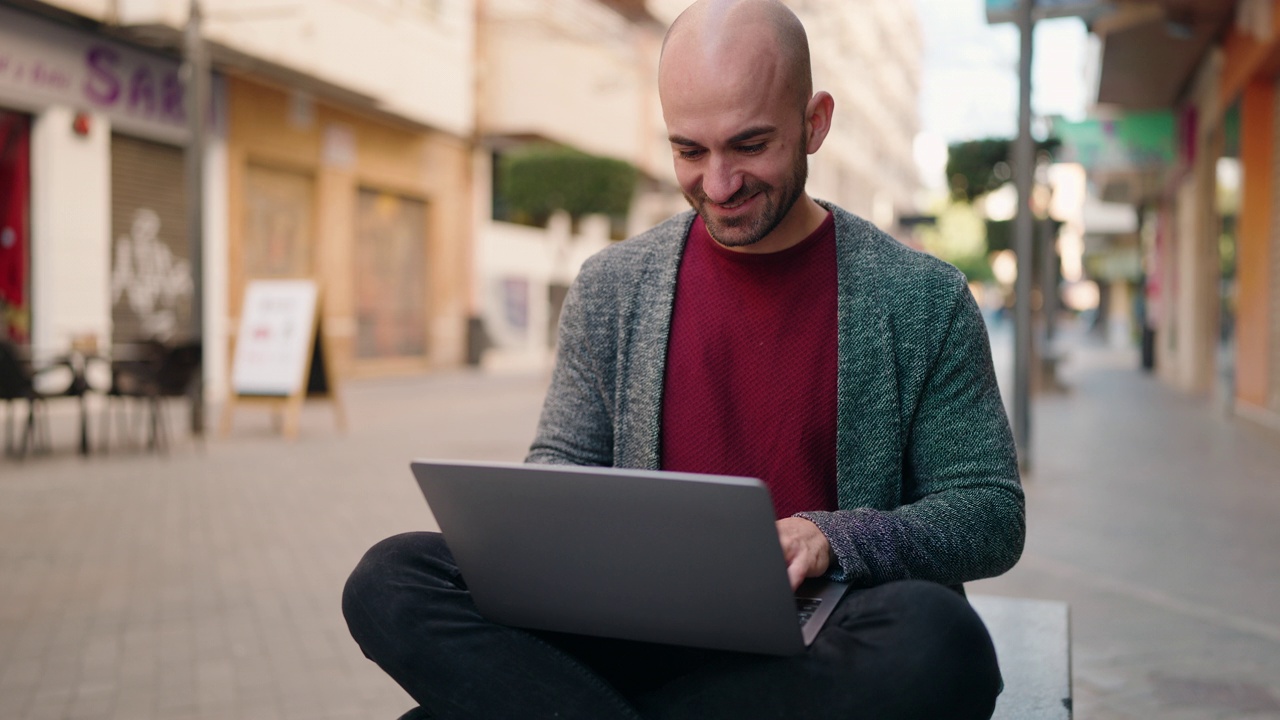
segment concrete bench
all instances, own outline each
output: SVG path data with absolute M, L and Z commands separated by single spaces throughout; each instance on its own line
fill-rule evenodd
M 969 600 L 986 625 L 993 639 L 1005 685 L 997 704 L 992 720 L 1071 720 L 1072 709 L 1069 611 L 1066 603 L 1058 602 L 979 595 L 970 595 Z

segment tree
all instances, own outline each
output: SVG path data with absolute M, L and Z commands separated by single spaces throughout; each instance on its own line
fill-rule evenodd
M 1013 141 L 1008 139 L 989 138 L 980 140 L 957 143 L 950 146 L 946 171 L 952 194 L 956 199 L 971 203 L 979 197 L 998 188 L 1012 179 L 1011 153 Z M 1061 144 L 1057 138 L 1037 142 L 1037 159 L 1050 160 Z
M 563 209 L 576 221 L 585 215 L 601 214 L 616 218 L 626 218 L 638 178 L 638 170 L 624 161 L 591 155 L 571 148 L 547 144 L 534 144 L 501 155 L 498 170 L 499 180 L 497 190 L 512 221 L 543 226 L 552 212 Z

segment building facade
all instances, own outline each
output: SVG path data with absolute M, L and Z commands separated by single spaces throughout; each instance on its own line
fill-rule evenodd
M 74 339 L 90 337 L 100 345 L 122 338 L 189 336 L 193 286 L 185 227 L 183 149 L 188 139 L 178 61 L 174 55 L 134 44 L 69 19 L 0 5 L 0 198 L 0 256 L 3 260 L 0 333 L 43 354 L 62 350 Z M 213 106 L 220 109 L 225 102 L 220 83 L 214 83 Z
M 191 263 L 183 153 L 189 141 L 181 60 L 190 0 L 57 0 L 0 4 L 0 183 L 3 190 L 3 332 L 41 352 L 58 352 L 76 338 L 93 337 L 99 346 L 149 339 L 176 341 L 192 337 L 192 294 L 202 293 L 205 384 L 215 399 L 225 393 L 231 344 L 246 283 L 255 278 L 300 277 L 314 279 L 320 287 L 333 368 L 343 374 L 383 374 L 462 364 L 471 303 L 470 147 L 473 127 L 474 6 L 471 1 L 379 0 L 362 3 L 322 0 L 263 9 L 227 0 L 201 0 L 201 37 L 212 66 L 212 94 L 204 146 L 202 262 Z
M 333 367 L 345 376 L 410 372 L 489 359 L 490 364 L 543 365 L 552 357 L 559 306 L 583 259 L 611 242 L 649 227 L 688 207 L 677 188 L 656 85 L 662 36 L 688 0 L 322 0 L 266 6 L 228 0 L 201 0 L 200 36 L 212 66 L 212 100 L 203 140 L 201 257 L 193 263 L 187 226 L 190 202 L 182 155 L 190 143 L 181 65 L 191 0 L 0 0 L 0 221 L 0 290 L 5 334 L 54 353 L 84 335 L 104 346 L 150 338 L 173 341 L 194 335 L 193 306 L 199 292 L 207 385 L 215 399 L 225 394 L 232 344 L 247 283 L 256 278 L 305 277 L 319 282 Z M 821 153 L 812 158 L 810 190 L 894 231 L 897 217 L 910 211 L 918 183 L 913 157 L 921 41 L 912 5 L 891 0 L 796 0 L 791 4 L 809 30 L 816 86 L 837 97 L 835 124 Z M 536 227 L 510 222 L 494 199 L 503 154 L 531 144 L 552 144 L 627 163 L 638 175 L 629 213 L 623 217 L 550 217 Z
M 1103 42 L 1098 104 L 1129 112 L 1169 111 L 1176 125 L 1172 162 L 1159 173 L 1135 173 L 1119 179 L 1128 186 L 1127 199 L 1143 209 L 1147 264 L 1145 292 L 1148 330 L 1154 334 L 1154 362 L 1159 377 L 1182 390 L 1212 397 L 1234 415 L 1280 431 L 1280 219 L 1274 210 L 1280 163 L 1276 152 L 1278 131 L 1277 84 L 1280 80 L 1280 3 L 1275 0 L 1150 0 L 1121 7 L 1093 23 Z

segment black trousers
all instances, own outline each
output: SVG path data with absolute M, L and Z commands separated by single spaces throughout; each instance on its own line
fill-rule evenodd
M 801 718 L 957 720 L 990 718 L 1001 684 L 995 653 L 986 628 L 961 594 L 943 586 L 921 581 L 902 581 L 848 592 L 808 651 L 793 657 L 774 657 L 529 631 L 491 623 L 479 614 L 443 538 L 437 533 L 410 533 L 386 539 L 369 550 L 347 581 L 342 606 L 351 632 L 364 653 L 401 685 L 422 707 L 414 716 L 446 719 L 561 718 L 592 720 Z

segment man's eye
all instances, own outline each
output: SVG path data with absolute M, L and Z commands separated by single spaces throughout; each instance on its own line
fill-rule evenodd
M 764 142 L 755 144 L 739 146 L 739 151 L 745 154 L 756 154 L 763 151 L 767 145 Z
M 683 149 L 678 151 L 679 155 L 682 159 L 691 160 L 699 158 L 704 152 L 702 149 Z

